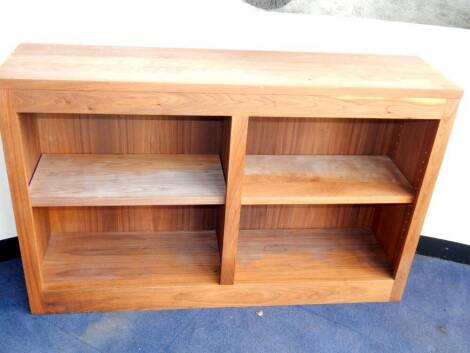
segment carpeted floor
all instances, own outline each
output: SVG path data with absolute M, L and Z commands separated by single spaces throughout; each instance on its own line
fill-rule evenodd
M 20 262 L 16 260 L 0 263 L 0 352 L 10 353 L 35 352 L 195 352 L 270 352 L 345 352 L 349 353 L 386 352 L 422 352 L 457 353 L 470 351 L 470 266 L 421 256 L 417 256 L 404 300 L 399 303 L 373 304 L 299 306 L 232 309 L 215 309 L 50 315 L 34 316 L 29 314 Z

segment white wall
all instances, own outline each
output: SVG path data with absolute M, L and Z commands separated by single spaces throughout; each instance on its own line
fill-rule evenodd
M 0 239 L 16 236 L 16 230 L 14 217 L 11 202 L 10 194 L 7 179 L 3 151 L 3 147 L 0 143 Z
M 407 54 L 419 55 L 437 68 L 467 91 L 462 104 L 422 234 L 470 244 L 470 232 L 467 223 L 467 202 L 470 198 L 470 170 L 466 166 L 470 149 L 470 30 L 370 20 L 308 15 L 271 13 L 253 8 L 239 0 L 225 0 L 115 1 L 93 1 L 85 0 L 73 2 L 45 0 L 39 1 L 13 0 L 2 0 L 0 34 L 0 62 L 21 42 L 31 42 L 149 46 L 230 48 L 308 51 Z M 14 235 L 10 201 L 8 196 L 3 162 L 0 158 L 0 238 Z

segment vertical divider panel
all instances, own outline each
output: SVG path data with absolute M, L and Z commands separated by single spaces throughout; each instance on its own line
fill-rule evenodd
M 228 135 L 229 142 L 228 147 L 227 159 L 225 167 L 226 189 L 226 196 L 225 207 L 222 214 L 221 237 L 221 261 L 220 284 L 234 284 L 236 257 L 240 224 L 241 202 L 242 186 L 244 170 L 244 166 L 249 117 L 244 115 L 235 115 L 230 118 L 230 131 Z
M 22 134 L 20 121 L 20 117 L 14 110 L 12 106 L 9 91 L 5 90 L 0 90 L 0 118 L 5 157 L 8 173 L 9 183 L 13 201 L 13 205 L 21 252 L 24 272 L 27 279 L 26 283 L 30 306 L 33 313 L 44 313 L 42 301 L 41 286 L 42 281 L 41 274 L 41 264 L 43 255 L 45 251 L 44 247 L 46 243 L 45 238 L 47 234 L 42 234 L 45 230 L 40 228 L 35 221 L 29 194 L 28 185 L 31 176 L 30 171 L 26 168 L 31 167 L 25 155 L 25 147 L 23 143 L 28 143 L 28 141 L 22 141 Z

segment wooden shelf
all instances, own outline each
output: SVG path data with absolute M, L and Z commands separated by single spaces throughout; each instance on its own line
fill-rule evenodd
M 331 280 L 336 281 L 392 279 L 391 270 L 384 254 L 370 230 L 366 229 L 346 229 L 336 229 L 244 230 L 240 232 L 235 283 L 272 283 L 305 282 Z
M 248 205 L 265 204 L 360 204 L 409 203 L 413 201 L 414 195 L 412 187 L 390 158 L 383 156 L 339 156 L 317 155 L 247 155 L 245 163 L 245 174 L 243 183 L 242 204 Z
M 102 289 L 121 287 L 131 288 L 178 285 L 218 284 L 219 254 L 215 233 L 211 231 L 196 232 L 127 233 L 56 233 L 51 235 L 48 248 L 42 266 L 44 286 L 48 290 L 52 289 L 77 288 L 85 290 L 94 287 Z
M 114 155 L 96 154 L 92 155 L 52 154 L 43 154 L 30 184 L 30 191 L 33 206 L 118 206 L 141 205 L 196 205 L 223 204 L 225 197 L 225 183 L 220 161 L 218 155 L 189 155 L 177 154 L 173 155 L 155 154 Z

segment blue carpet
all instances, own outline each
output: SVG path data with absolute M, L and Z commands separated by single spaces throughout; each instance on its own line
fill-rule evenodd
M 215 352 L 280 352 L 284 353 L 295 352 L 375 352 L 442 352 L 457 353 L 470 352 L 470 266 L 445 261 L 417 255 L 404 299 L 399 303 L 339 305 L 322 305 L 229 309 L 209 309 L 113 313 L 67 314 L 34 316 L 29 314 L 20 262 L 16 260 L 0 263 L 0 352 L 10 353 L 57 352 Z M 264 311 L 262 317 L 257 314 L 258 310 Z

